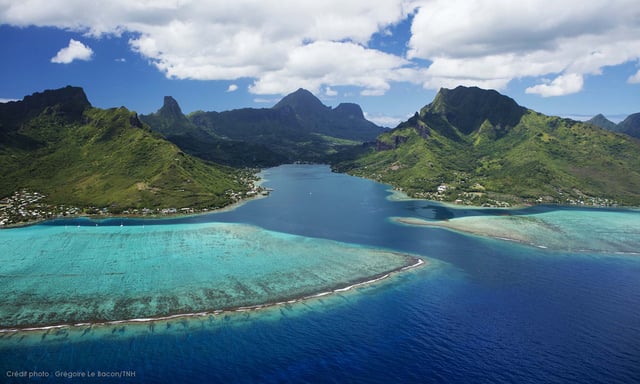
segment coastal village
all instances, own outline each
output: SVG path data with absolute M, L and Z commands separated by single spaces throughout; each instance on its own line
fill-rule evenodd
M 24 189 L 14 192 L 11 196 L 0 199 L 0 228 L 29 224 L 51 219 L 67 217 L 92 216 L 116 216 L 108 207 L 83 207 L 47 204 L 45 201 L 46 195 L 38 192 Z M 188 207 L 166 207 L 162 208 L 132 208 L 121 211 L 116 215 L 133 216 L 150 216 L 179 215 L 204 213 L 212 211 L 223 207 L 198 208 Z M 512 205 L 507 202 L 488 199 L 481 194 L 465 192 L 457 194 L 454 203 L 461 205 L 504 208 L 508 208 Z M 560 204 L 576 206 L 611 207 L 618 206 L 617 202 L 606 198 L 590 197 L 585 196 L 585 199 L 578 199 L 567 198 L 564 202 L 550 201 L 541 197 L 534 202 L 537 204 Z M 244 200 L 268 195 L 271 190 L 260 185 L 251 184 L 250 191 L 244 192 L 226 191 L 234 203 Z M 452 188 L 446 184 L 440 184 L 436 192 L 430 193 L 414 194 L 415 197 L 438 201 L 452 201 Z M 402 192 L 401 188 L 396 189 Z
M 54 205 L 46 203 L 46 195 L 40 192 L 23 189 L 13 193 L 11 196 L 0 199 L 0 228 L 30 224 L 50 219 L 68 217 L 91 216 L 116 216 L 108 207 L 82 207 L 63 205 Z M 124 210 L 117 215 L 132 216 L 155 216 L 206 213 L 223 207 L 198 208 L 188 207 L 178 208 L 174 207 L 152 208 L 132 208 Z M 271 190 L 259 185 L 252 184 L 250 190 L 245 192 L 226 191 L 234 204 L 243 200 L 268 195 Z
M 576 190 L 573 192 L 581 197 L 578 198 L 567 196 L 561 191 L 558 191 L 558 197 L 545 196 L 541 196 L 535 199 L 516 201 L 507 201 L 490 198 L 482 185 L 476 183 L 471 189 L 471 191 L 460 190 L 459 185 L 464 183 L 459 181 L 453 184 L 441 183 L 435 191 L 426 192 L 424 191 L 412 191 L 409 195 L 413 198 L 444 202 L 449 202 L 457 205 L 472 206 L 488 208 L 510 208 L 520 205 L 538 205 L 542 204 L 557 205 L 598 207 L 602 208 L 607 207 L 618 207 L 619 203 L 615 200 L 601 197 L 594 197 L 585 195 Z M 408 193 L 400 187 L 393 188 L 402 193 Z

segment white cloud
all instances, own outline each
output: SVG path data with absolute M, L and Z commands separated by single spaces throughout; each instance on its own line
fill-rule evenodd
M 280 101 L 280 99 L 274 98 L 254 98 L 254 103 L 263 104 L 275 104 Z
M 82 60 L 87 61 L 91 59 L 93 55 L 93 52 L 91 48 L 76 40 L 70 39 L 68 46 L 61 49 L 57 52 L 56 56 L 52 57 L 50 62 L 55 63 L 68 64 L 76 60 Z
M 391 116 L 376 114 L 370 114 L 364 111 L 364 115 L 366 119 L 380 126 L 393 128 L 402 122 L 407 120 L 412 116 Z
M 325 95 L 331 97 L 339 95 L 337 91 L 333 89 L 328 86 L 325 89 L 324 93 Z
M 638 70 L 638 72 L 634 75 L 630 76 L 628 79 L 628 83 L 633 84 L 640 84 L 640 70 Z
M 101 12 L 95 12 L 92 3 L 81 0 L 22 0 L 18 2 L 6 2 L 0 9 L 0 23 L 24 26 L 30 25 L 51 26 L 83 32 L 89 36 L 99 37 L 105 35 L 121 36 L 123 32 L 131 32 L 129 43 L 132 49 L 147 59 L 169 78 L 205 80 L 235 80 L 241 78 L 252 78 L 256 80 L 250 91 L 256 93 L 276 93 L 283 94 L 302 86 L 315 89 L 343 84 L 352 84 L 364 89 L 366 94 L 379 94 L 389 88 L 389 83 L 405 77 L 408 69 L 398 70 L 411 64 L 402 58 L 367 48 L 367 43 L 373 34 L 383 31 L 407 17 L 414 7 L 412 0 L 324 0 L 320 2 L 289 0 L 240 0 L 232 2 L 217 0 L 200 1 L 178 0 L 155 1 L 143 0 L 115 0 L 101 5 Z M 300 64 L 302 54 L 310 54 L 317 58 L 321 49 L 326 55 L 311 73 Z M 381 57 L 382 63 L 375 65 L 375 74 L 355 73 L 354 69 L 367 70 L 372 66 L 364 61 Z M 342 52 L 348 52 L 351 62 L 338 56 Z M 280 85 L 276 84 L 283 76 L 292 76 Z M 302 78 L 305 82 L 292 84 Z M 335 51 L 324 49 L 330 45 Z
M 556 77 L 553 81 L 547 81 L 542 84 L 527 88 L 525 92 L 528 94 L 538 94 L 544 97 L 557 96 L 561 96 L 579 92 L 582 89 L 584 81 L 582 75 L 576 74 L 567 74 Z
M 237 90 L 238 88 L 239 87 L 235 84 L 230 84 L 227 89 L 227 92 L 233 92 Z
M 4 98 L 0 98 L 0 103 L 6 103 L 10 102 L 19 101 L 19 99 Z
M 114 61 L 122 63 L 125 63 L 126 62 L 126 58 L 117 58 L 115 59 L 114 60 Z
M 366 48 L 358 44 L 347 42 L 331 42 L 323 41 L 304 45 L 296 48 L 288 53 L 287 61 L 280 69 L 266 72 L 250 86 L 250 91 L 259 94 L 289 93 L 300 87 L 306 88 L 314 93 L 319 93 L 323 84 L 338 86 L 355 86 L 363 89 L 362 94 L 369 95 L 380 95 L 390 88 L 390 81 L 410 81 L 419 82 L 420 71 L 408 61 L 399 57 L 376 50 Z
M 465 0 L 433 0 L 421 6 L 414 17 L 409 45 L 408 58 L 429 60 L 428 77 L 423 86 L 429 88 L 462 84 L 498 88 L 503 88 L 513 79 L 517 78 L 556 75 L 560 76 L 550 84 L 542 84 L 531 88 L 530 92 L 551 96 L 576 92 L 582 89 L 582 76 L 600 74 L 603 67 L 616 65 L 637 59 L 640 55 L 640 25 L 637 12 L 631 11 L 637 9 L 637 2 L 633 0 L 594 0 L 587 2 L 579 0 L 552 1 L 544 0 L 478 0 L 473 2 Z
M 640 59 L 640 26 L 636 0 L 519 0 L 334 0 L 312 1 L 286 0 L 240 0 L 232 2 L 220 0 L 114 0 L 101 5 L 101 12 L 95 12 L 93 3 L 82 0 L 0 0 L 0 24 L 50 26 L 82 32 L 93 37 L 130 33 L 129 47 L 144 57 L 169 78 L 182 79 L 234 81 L 241 78 L 254 79 L 249 91 L 258 94 L 285 94 L 301 87 L 317 92 L 339 86 L 358 86 L 362 95 L 382 95 L 396 82 L 420 83 L 427 88 L 451 87 L 469 85 L 501 89 L 514 79 L 529 77 L 539 82 L 541 77 L 556 77 L 553 81 L 531 87 L 530 92 L 547 95 L 575 93 L 581 89 L 584 75 L 600 75 L 602 68 Z M 414 14 L 405 57 L 371 48 L 368 44 L 373 35 L 403 38 L 393 27 L 410 16 Z M 66 53 L 55 62 L 70 62 L 71 53 Z M 629 78 L 629 82 L 640 82 L 639 73 Z

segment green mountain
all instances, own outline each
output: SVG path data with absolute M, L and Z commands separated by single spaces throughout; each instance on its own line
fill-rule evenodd
M 623 133 L 636 138 L 640 138 L 640 113 L 630 115 L 624 120 L 618 124 L 613 123 L 600 114 L 591 119 L 586 122 L 611 131 Z
M 486 121 L 497 131 L 505 133 L 511 127 L 517 125 L 522 116 L 526 113 L 526 109 L 520 106 L 512 99 L 504 96 L 493 90 L 485 90 L 475 87 L 467 88 L 459 87 L 453 90 L 441 89 L 432 103 L 427 106 L 421 111 L 421 115 L 433 115 L 449 123 L 452 127 L 456 127 L 459 133 L 467 135 L 479 130 Z
M 603 115 L 599 114 L 586 121 L 585 123 L 591 124 L 607 130 L 614 131 L 618 131 L 618 125 L 608 119 Z
M 259 109 L 247 108 L 221 112 L 196 112 L 189 115 L 189 120 L 196 126 L 213 136 L 246 143 L 267 148 L 283 157 L 280 162 L 306 161 L 323 162 L 330 156 L 346 148 L 360 145 L 365 141 L 374 140 L 384 129 L 366 120 L 359 106 L 355 104 L 342 104 L 334 109 L 326 106 L 310 92 L 300 89 L 286 96 L 272 108 Z
M 310 92 L 301 88 L 296 91 L 287 95 L 276 104 L 272 109 L 280 109 L 288 106 L 293 110 L 301 122 L 308 123 L 313 119 L 324 115 L 331 112 L 331 107 L 326 106 L 316 97 Z
M 431 103 L 393 130 L 379 136 L 376 143 L 365 149 L 354 150 L 349 159 L 345 156 L 334 165 L 334 169 L 392 184 L 413 196 L 472 204 L 500 205 L 504 203 L 583 203 L 607 204 L 614 202 L 629 205 L 640 205 L 640 143 L 632 138 L 569 119 L 547 116 L 519 106 L 515 101 L 494 91 L 475 88 L 459 87 L 453 90 L 442 89 Z
M 640 138 L 640 113 L 636 113 L 631 115 L 630 115 L 624 120 L 618 124 L 618 131 L 626 134 L 633 137 Z
M 140 118 L 146 123 L 153 126 L 154 130 L 166 136 L 169 136 L 177 134 L 189 133 L 198 134 L 199 129 L 191 123 L 183 113 L 176 100 L 169 96 L 165 96 L 163 104 L 161 108 L 156 113 L 148 115 L 141 115 Z
M 324 105 L 321 101 L 310 92 L 301 88 L 285 97 L 272 108 L 276 110 L 291 108 L 299 124 L 307 130 L 319 134 L 337 138 L 364 142 L 375 140 L 376 136 L 384 132 L 384 128 L 379 127 L 365 118 L 360 106 L 354 103 L 341 103 L 334 109 Z
M 245 141 L 235 140 L 220 137 L 211 130 L 196 125 L 184 115 L 176 100 L 169 96 L 165 96 L 163 106 L 155 113 L 148 115 L 141 115 L 140 119 L 150 126 L 152 130 L 161 134 L 168 140 L 175 144 L 185 152 L 197 157 L 220 164 L 238 167 L 258 167 L 271 166 L 285 162 L 287 158 L 262 145 L 249 143 Z
M 49 90 L 26 97 L 21 101 L 0 104 L 0 167 L 3 171 L 0 177 L 0 197 L 10 195 L 16 191 L 26 189 L 46 194 L 46 203 L 71 205 L 83 207 L 108 207 L 113 213 L 126 208 L 187 207 L 207 207 L 228 205 L 236 198 L 232 194 L 247 192 L 248 185 L 236 170 L 204 162 L 186 154 L 177 147 L 151 131 L 134 113 L 123 107 L 108 109 L 93 108 L 81 88 L 68 87 L 56 90 Z

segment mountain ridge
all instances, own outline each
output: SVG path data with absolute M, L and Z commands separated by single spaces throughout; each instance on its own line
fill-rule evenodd
M 233 200 L 231 196 L 249 189 L 236 170 L 202 162 L 174 145 L 193 145 L 192 151 L 210 151 L 213 145 L 236 166 L 259 163 L 257 156 L 269 157 L 273 164 L 301 160 L 331 161 L 334 169 L 392 184 L 413 196 L 474 204 L 535 203 L 640 205 L 640 141 L 624 134 L 607 131 L 590 124 L 541 114 L 523 107 L 496 91 L 462 87 L 440 91 L 432 101 L 394 129 L 385 131 L 370 143 L 341 139 L 308 130 L 302 125 L 297 109 L 300 103 L 321 114 L 337 114 L 346 121 L 361 119 L 364 115 L 357 104 L 343 103 L 334 108 L 322 107 L 303 90 L 276 108 L 249 108 L 220 112 L 199 112 L 185 116 L 176 100 L 167 95 L 156 114 L 140 115 L 123 107 L 102 109 L 92 107 L 81 87 L 67 87 L 32 94 L 20 101 L 0 104 L 0 164 L 4 171 L 0 185 L 0 195 L 6 196 L 24 187 L 47 194 L 50 201 L 63 204 L 101 205 L 115 208 L 170 205 L 201 206 L 222 206 Z M 147 123 L 158 117 L 153 134 Z M 632 127 L 640 113 L 625 120 Z M 163 138 L 173 135 L 173 144 Z M 246 155 L 240 162 L 237 157 L 239 153 Z
M 605 117 L 605 116 L 601 114 L 597 114 L 597 115 L 586 121 L 584 122 L 586 123 L 594 125 L 607 130 L 614 131 L 618 131 L 618 125 Z
M 342 157 L 334 166 L 335 170 L 371 178 L 391 184 L 412 196 L 478 205 L 496 205 L 529 203 L 594 204 L 611 204 L 640 205 L 640 161 L 636 154 L 640 149 L 640 143 L 633 138 L 569 119 L 549 116 L 519 106 L 511 99 L 494 91 L 475 88 L 458 87 L 450 98 L 452 90 L 442 89 L 432 102 L 390 132 L 380 135 L 375 144 Z M 468 116 L 459 115 L 465 108 L 473 110 Z
M 588 120 L 585 122 L 593 125 L 610 131 L 622 133 L 635 138 L 640 138 L 640 113 L 635 113 L 627 116 L 624 120 L 617 124 L 609 120 L 601 114 L 599 114 Z
M 219 207 L 235 201 L 230 192 L 245 193 L 249 188 L 238 171 L 212 164 L 187 155 L 174 145 L 151 131 L 139 118 L 138 114 L 123 107 L 106 109 L 92 107 L 82 89 L 77 87 L 67 87 L 26 96 L 23 100 L 0 105 L 0 124 L 3 134 L 0 138 L 0 162 L 3 172 L 0 176 L 0 196 L 8 196 L 21 189 L 36 191 L 47 196 L 46 203 L 72 205 L 83 207 L 104 207 L 114 212 L 129 208 L 188 207 Z
M 301 88 L 283 97 L 273 108 L 242 108 L 219 112 L 213 111 L 208 112 L 200 111 L 194 112 L 185 117 L 175 118 L 178 110 L 172 100 L 170 109 L 175 112 L 164 118 L 162 108 L 155 113 L 141 117 L 155 131 L 159 132 L 189 153 L 205 159 L 235 166 L 242 165 L 267 166 L 298 161 L 327 162 L 329 157 L 345 148 L 371 141 L 386 130 L 366 120 L 360 106 L 354 103 L 342 103 L 335 108 L 327 107 L 315 96 L 307 90 Z
M 165 96 L 162 107 L 156 112 L 148 115 L 141 115 L 141 119 L 152 128 L 152 130 L 161 134 L 168 140 L 189 154 L 216 163 L 236 167 L 253 167 L 272 166 L 285 161 L 284 157 L 263 146 L 222 137 L 206 127 L 197 125 L 188 117 L 184 115 L 177 101 L 172 96 Z
M 630 115 L 618 124 L 618 131 L 633 137 L 640 138 L 640 113 L 635 113 Z
M 324 113 L 330 110 L 331 108 L 326 106 L 314 95 L 309 91 L 300 87 L 299 89 L 285 96 L 271 108 L 276 110 L 288 107 L 292 108 L 297 113 L 304 115 L 311 116 Z
M 272 109 L 279 110 L 287 107 L 291 108 L 301 126 L 312 132 L 341 139 L 361 141 L 367 141 L 374 140 L 377 135 L 383 132 L 384 128 L 380 127 L 366 119 L 360 106 L 355 103 L 341 103 L 335 108 L 324 105 L 318 98 L 306 89 L 301 88 L 296 91 L 283 97 Z
M 421 117 L 429 113 L 443 116 L 452 125 L 458 128 L 462 134 L 467 135 L 477 130 L 487 119 L 492 125 L 506 129 L 516 125 L 527 110 L 520 106 L 512 99 L 493 90 L 483 90 L 477 87 L 466 87 L 460 86 L 453 89 L 442 89 L 436 94 L 434 101 L 420 110 Z

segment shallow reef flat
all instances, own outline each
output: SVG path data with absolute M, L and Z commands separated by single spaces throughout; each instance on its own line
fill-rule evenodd
M 0 304 L 0 329 L 6 331 L 60 325 L 103 323 L 125 320 L 158 318 L 178 315 L 259 307 L 344 289 L 355 284 L 379 278 L 388 273 L 421 263 L 417 257 L 386 250 L 265 230 L 258 227 L 242 224 L 206 223 L 138 226 L 64 226 L 39 225 L 0 231 L 0 295 L 4 298 Z
M 391 221 L 407 225 L 438 227 L 465 233 L 517 242 L 537 247 L 563 251 L 626 254 L 640 255 L 640 210 L 622 210 L 618 211 L 596 210 L 559 209 L 545 213 L 509 215 L 507 210 L 502 216 L 489 215 L 462 217 L 439 221 L 433 221 L 410 217 L 392 217 Z

